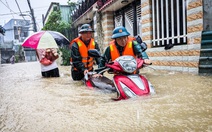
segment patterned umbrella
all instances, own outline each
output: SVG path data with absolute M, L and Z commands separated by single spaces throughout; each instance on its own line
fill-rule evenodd
M 27 38 L 25 40 L 22 45 L 24 47 L 32 48 L 35 49 L 39 49 L 54 48 L 58 48 L 58 46 L 60 46 L 69 45 L 70 43 L 69 41 L 65 36 L 58 32 L 54 31 L 41 31 L 37 32 L 33 34 Z

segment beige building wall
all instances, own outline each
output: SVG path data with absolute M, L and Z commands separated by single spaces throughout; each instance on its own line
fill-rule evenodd
M 104 41 L 103 45 L 106 46 L 107 46 L 112 39 L 111 39 L 113 28 L 114 30 L 114 23 L 113 16 L 113 12 L 107 12 L 103 13 L 102 21 L 102 25 L 104 33 Z
M 99 45 L 102 52 L 103 53 L 105 49 L 108 45 L 112 39 L 111 39 L 113 28 L 114 30 L 113 17 L 113 12 L 105 12 L 103 13 L 102 14 L 101 19 L 99 22 L 98 14 L 96 13 L 93 18 L 94 20 L 94 27 L 95 31 L 94 36 L 95 40 Z M 102 31 L 98 31 L 99 26 L 102 26 Z M 103 37 L 103 41 L 102 39 L 101 41 L 102 37 L 99 32 L 102 32 Z M 101 24 L 99 23 L 100 21 L 101 23 Z
M 154 48 L 153 49 L 151 45 L 152 43 L 152 21 L 151 0 L 141 0 L 141 13 L 142 35 L 142 39 L 146 42 L 148 46 L 147 53 L 152 61 L 153 63 L 152 67 L 156 69 L 166 70 L 177 71 L 185 72 L 198 73 L 199 60 L 201 40 L 201 33 L 203 29 L 203 7 L 202 9 L 203 4 L 202 0 L 187 0 L 187 41 L 188 43 L 186 45 L 176 46 L 169 50 L 165 50 L 164 47 Z

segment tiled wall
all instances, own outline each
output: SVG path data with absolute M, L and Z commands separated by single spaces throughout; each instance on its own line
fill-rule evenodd
M 201 37 L 201 33 L 203 29 L 203 19 L 202 0 L 187 0 L 187 41 L 188 43 L 186 45 L 176 46 L 169 50 L 165 50 L 164 47 L 156 48 L 151 48 L 152 32 L 152 27 L 151 20 L 152 22 L 151 13 L 151 0 L 142 0 L 141 2 L 141 6 L 142 12 L 141 10 L 142 22 L 142 38 L 148 45 L 148 47 L 147 52 L 150 58 L 153 62 L 153 63 L 152 67 L 156 69 L 166 70 L 177 71 L 185 72 L 198 73 L 199 58 L 200 52 Z

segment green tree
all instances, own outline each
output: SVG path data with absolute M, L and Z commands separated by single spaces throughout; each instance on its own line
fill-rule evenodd
M 68 4 L 70 7 L 71 14 L 72 16 L 75 10 L 76 10 L 77 6 L 79 6 L 79 3 L 71 2 L 73 0 L 68 0 Z
M 52 13 L 50 15 L 47 22 L 42 29 L 43 30 L 47 30 L 56 31 L 61 33 L 65 36 L 70 39 L 70 34 L 68 37 L 66 34 L 67 30 L 70 30 L 71 28 L 72 23 L 72 19 L 70 17 L 70 21 L 69 23 L 62 21 L 61 12 L 62 11 L 60 11 L 56 8 L 54 8 Z M 59 50 L 59 55 L 61 51 L 62 53 L 61 55 L 62 59 L 62 65 L 70 65 L 70 53 L 69 46 L 65 47 L 60 47 Z M 70 8 L 71 15 L 73 15 L 74 10 L 75 11 L 78 4 L 74 2 L 71 2 L 71 0 L 67 0 L 69 1 L 67 2 L 70 7 Z
M 69 37 L 70 36 L 66 36 L 65 33 L 67 29 L 70 29 L 70 24 L 66 22 L 62 21 L 61 13 L 62 12 L 58 10 L 54 10 L 50 15 L 47 22 L 42 29 L 43 30 L 47 30 L 56 31 L 61 33 L 67 37 L 68 39 Z M 62 65 L 70 65 L 70 55 L 69 46 L 65 46 L 67 47 L 60 47 L 59 50 L 59 55 L 62 51 L 62 56 L 61 54 L 62 60 Z
M 65 33 L 65 30 L 70 28 L 70 23 L 69 23 L 62 21 L 61 13 L 62 12 L 58 10 L 54 10 L 50 15 L 47 22 L 42 29 L 43 30 L 50 30 L 59 32 L 63 34 Z M 67 38 L 69 37 L 67 36 L 66 36 Z
M 62 53 L 61 58 L 62 56 L 62 65 L 67 66 L 71 65 L 70 64 L 70 51 L 68 47 L 60 47 L 59 49 Z M 60 54 L 60 53 L 59 52 L 59 54 Z

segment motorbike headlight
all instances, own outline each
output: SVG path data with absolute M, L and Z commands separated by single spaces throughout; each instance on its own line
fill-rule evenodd
M 118 61 L 124 71 L 128 73 L 132 73 L 136 70 L 137 66 L 137 63 L 134 57 L 132 56 L 122 56 Z
M 129 89 L 125 84 L 124 85 L 121 81 L 120 84 L 125 94 L 128 98 L 132 98 L 137 96 L 136 95 L 131 89 L 130 91 L 130 87 Z

